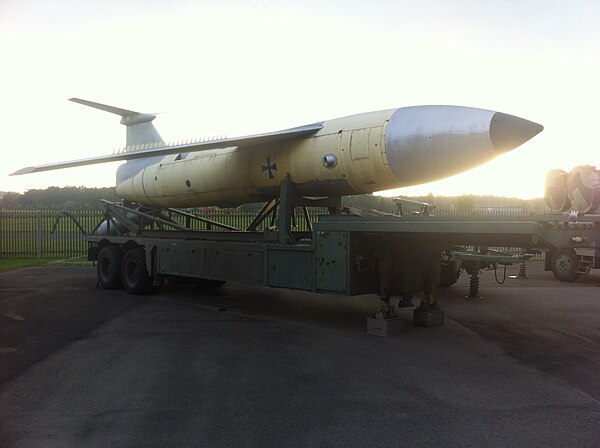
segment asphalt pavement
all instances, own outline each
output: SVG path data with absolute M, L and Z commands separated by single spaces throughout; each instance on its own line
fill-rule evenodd
M 123 292 L 97 289 L 93 267 L 35 267 L 0 274 L 0 447 L 368 447 L 596 447 L 600 446 L 600 278 L 597 272 L 573 284 L 559 283 L 537 263 L 528 265 L 528 280 L 508 280 L 499 286 L 490 271 L 481 278 L 481 301 L 465 301 L 468 278 L 461 278 L 455 286 L 437 291 L 446 315 L 445 326 L 429 328 L 413 327 L 410 308 L 402 311 L 409 323 L 404 334 L 386 338 L 366 335 L 366 319 L 379 302 L 375 296 L 342 297 L 235 284 L 203 292 L 192 285 L 170 285 L 152 297 L 132 297 Z

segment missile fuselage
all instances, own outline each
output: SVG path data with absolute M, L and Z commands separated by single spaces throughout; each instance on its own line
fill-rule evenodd
M 514 116 L 483 109 L 454 106 L 416 106 L 361 114 L 325 121 L 319 131 L 310 136 L 276 143 L 242 146 L 168 155 L 117 184 L 117 192 L 124 200 L 163 207 L 234 206 L 244 203 L 268 200 L 278 195 L 281 182 L 288 176 L 300 195 L 317 197 L 362 194 L 430 182 L 451 176 L 475 167 L 515 148 L 541 131 L 543 126 Z
M 126 147 L 110 155 L 26 167 L 12 174 L 17 175 L 123 160 L 127 161 L 116 170 L 116 193 L 126 201 L 161 207 L 234 206 L 244 203 L 269 200 L 278 197 L 283 180 L 289 179 L 296 193 L 304 196 L 327 197 L 368 193 L 429 182 L 448 177 L 473 168 L 515 148 L 542 131 L 542 126 L 527 120 L 491 110 L 456 106 L 416 106 L 359 114 L 270 133 L 205 141 L 167 145 L 151 123 L 157 115 L 137 112 L 77 98 L 70 98 L 74 102 L 121 116 L 121 123 L 127 127 Z

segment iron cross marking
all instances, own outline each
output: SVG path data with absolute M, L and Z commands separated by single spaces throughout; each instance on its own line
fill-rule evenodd
M 273 163 L 271 156 L 266 157 L 266 165 L 262 165 L 262 173 L 267 172 L 269 177 L 269 179 L 273 179 L 275 177 L 273 173 L 275 171 L 277 171 L 277 165 L 274 161 Z

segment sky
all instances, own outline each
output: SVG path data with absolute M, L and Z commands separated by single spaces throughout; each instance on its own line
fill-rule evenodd
M 543 196 L 544 177 L 548 169 L 600 164 L 597 126 L 600 89 L 600 1 L 478 0 L 261 1 L 37 0 L 0 0 L 0 100 L 1 149 L 0 191 L 20 191 L 57 186 L 113 186 L 117 163 L 18 176 L 8 175 L 24 166 L 104 155 L 124 146 L 125 128 L 119 124 L 120 117 L 66 101 L 73 96 L 142 112 L 160 113 L 153 123 L 166 141 L 220 135 L 236 136 L 276 130 L 357 113 L 412 105 L 445 104 L 479 107 L 516 115 L 543 124 L 546 130 L 518 149 L 476 169 L 439 182 L 386 192 L 397 195 L 442 195 L 489 194 L 527 198 Z

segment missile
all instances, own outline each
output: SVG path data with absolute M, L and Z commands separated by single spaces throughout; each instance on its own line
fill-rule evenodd
M 79 99 L 71 100 L 123 116 L 121 123 L 127 126 L 127 148 L 112 155 L 24 168 L 13 175 L 120 160 L 126 161 L 117 171 L 116 192 L 124 200 L 142 204 L 164 207 L 231 206 L 268 200 L 278 196 L 281 183 L 287 176 L 293 182 L 297 193 L 304 196 L 321 197 L 362 194 L 420 184 L 452 176 L 480 165 L 520 146 L 543 130 L 543 126 L 516 116 L 479 108 L 441 105 L 416 106 L 358 114 L 265 134 L 172 145 L 165 145 L 151 123 L 156 115 L 140 113 Z

